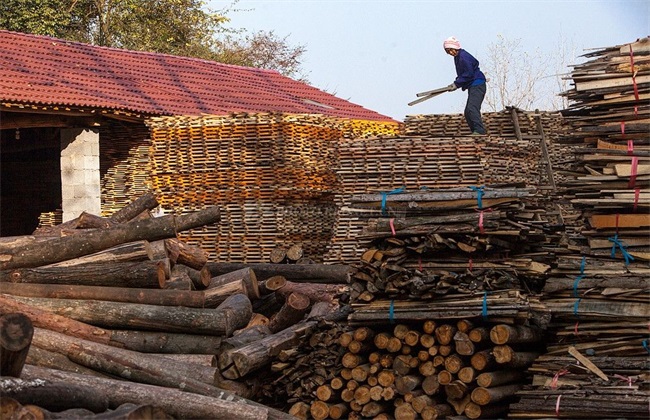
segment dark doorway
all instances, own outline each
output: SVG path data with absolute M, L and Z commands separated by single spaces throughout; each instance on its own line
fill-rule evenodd
M 8 129 L 0 130 L 0 236 L 14 236 L 31 234 L 38 226 L 40 216 L 45 213 L 60 214 L 61 204 L 60 146 L 60 134 L 58 128 L 34 128 L 30 129 Z

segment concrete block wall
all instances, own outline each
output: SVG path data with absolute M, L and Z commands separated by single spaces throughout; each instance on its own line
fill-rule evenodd
M 99 135 L 98 130 L 77 128 L 75 129 L 61 129 L 61 175 L 63 222 L 73 219 L 85 211 L 97 215 L 101 215 L 101 205 Z

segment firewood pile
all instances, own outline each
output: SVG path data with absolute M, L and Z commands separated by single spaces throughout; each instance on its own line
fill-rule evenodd
M 249 266 L 234 267 L 207 261 L 207 252 L 177 239 L 180 232 L 218 223 L 221 215 L 217 207 L 176 215 L 152 217 L 150 212 L 160 204 L 152 193 L 145 194 L 108 218 L 84 213 L 74 220 L 52 227 L 42 227 L 29 236 L 3 238 L 0 243 L 0 361 L 3 418 L 141 418 L 241 418 L 245 419 L 292 418 L 289 414 L 256 401 L 261 385 L 257 374 L 318 329 L 344 319 L 347 314 L 340 304 L 346 290 L 347 269 L 318 265 L 278 264 L 276 272 L 266 263 L 257 271 L 265 274 L 259 278 Z M 308 278 L 325 279 L 330 283 L 305 283 Z
M 650 42 L 646 38 L 633 43 L 597 50 L 585 55 L 591 60 L 575 66 L 572 76 L 574 88 L 565 93 L 574 103 L 565 113 L 574 130 L 560 141 L 572 146 L 575 159 L 565 171 L 565 181 L 558 183 L 558 192 L 569 202 L 580 216 L 574 219 L 567 251 L 558 257 L 543 290 L 542 301 L 552 314 L 546 353 L 537 359 L 528 371 L 533 375 L 532 384 L 519 392 L 520 401 L 511 407 L 511 418 L 523 418 L 552 416 L 578 418 L 646 418 L 650 379 L 648 372 L 648 317 L 650 313 L 650 290 L 647 285 L 650 256 L 648 205 L 650 179 L 643 169 L 650 155 L 650 126 L 648 122 L 650 89 Z

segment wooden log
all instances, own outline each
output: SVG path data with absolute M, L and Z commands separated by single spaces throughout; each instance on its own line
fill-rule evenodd
M 495 418 L 499 418 L 508 411 L 508 405 L 497 405 L 481 406 L 473 402 L 469 402 L 465 407 L 464 414 L 470 419 L 486 418 L 489 419 Z
M 448 398 L 457 400 L 462 399 L 465 395 L 469 394 L 470 385 L 459 380 L 453 380 L 448 384 L 444 385 L 445 394 Z
M 284 276 L 278 275 L 267 278 L 266 280 L 259 282 L 260 295 L 267 295 L 272 293 L 278 290 L 286 284 L 287 280 Z
M 252 314 L 252 306 L 249 299 L 245 295 L 238 294 L 230 296 L 215 309 L 188 308 L 179 306 L 167 306 L 101 301 L 95 301 L 64 299 L 33 298 L 13 297 L 17 301 L 60 315 L 93 325 L 109 328 L 137 328 L 156 331 L 182 332 L 192 331 L 199 334 L 230 336 L 236 330 L 246 325 Z
M 380 403 L 375 401 L 371 401 L 364 405 L 361 411 L 361 416 L 364 418 L 374 418 L 385 411 L 387 407 Z
M 87 264 L 67 267 L 63 266 L 54 266 L 8 270 L 0 270 L 0 282 L 50 284 L 80 285 L 93 286 L 122 287 L 151 288 L 159 288 L 161 282 L 170 274 L 167 270 L 168 265 L 164 260 L 155 261 L 126 262 Z
M 469 335 L 461 331 L 457 331 L 454 336 L 454 345 L 456 352 L 460 355 L 467 356 L 471 356 L 476 350 L 474 342 L 470 340 Z
M 308 317 L 304 320 L 281 331 L 263 338 L 255 342 L 236 349 L 231 352 L 231 356 L 232 364 L 227 366 L 221 365 L 219 366 L 224 377 L 230 379 L 237 379 L 270 363 L 271 359 L 281 351 L 289 348 L 293 346 L 312 329 L 317 325 L 319 319 L 330 317 L 336 318 L 342 316 L 343 312 L 333 311 L 331 307 L 322 301 L 313 306 Z
M 490 338 L 493 343 L 498 345 L 509 344 L 532 343 L 541 341 L 544 337 L 544 331 L 539 328 L 520 325 L 499 324 L 493 327 L 490 331 Z
M 110 406 L 118 406 L 123 403 L 128 402 L 143 404 L 151 404 L 159 407 L 169 414 L 177 418 L 205 418 L 229 420 L 233 418 L 254 420 L 267 419 L 288 420 L 292 418 L 289 414 L 281 412 L 235 395 L 226 391 L 216 389 L 212 397 L 171 388 L 136 383 L 128 381 L 98 378 L 30 366 L 26 366 L 23 376 L 24 379 L 39 379 L 48 380 L 54 383 L 72 383 L 86 387 L 99 395 L 107 395 Z
M 297 323 L 303 319 L 310 305 L 310 301 L 307 296 L 297 293 L 291 293 L 287 297 L 285 302 L 279 311 L 270 319 L 269 328 L 272 333 L 276 333 Z
M 148 241 L 142 240 L 118 245 L 99 252 L 76 258 L 66 260 L 56 263 L 47 265 L 43 267 L 68 267 L 86 264 L 113 263 L 154 260 L 154 256 L 151 245 Z M 165 254 L 162 258 L 166 258 Z
M 290 262 L 295 263 L 300 260 L 303 256 L 304 254 L 303 249 L 301 244 L 293 244 L 293 245 L 289 247 L 286 251 L 286 257 Z
M 251 300 L 259 299 L 261 295 L 257 278 L 254 271 L 249 268 L 244 268 L 242 269 L 216 276 L 211 278 L 207 287 L 209 289 L 219 287 L 234 282 L 241 282 L 245 284 L 248 295 Z
M 117 225 L 107 229 L 93 230 L 86 233 L 58 238 L 48 241 L 48 247 L 26 245 L 17 247 L 0 254 L 0 269 L 4 270 L 18 268 L 37 267 L 87 255 L 110 248 L 117 245 L 140 240 L 153 240 L 173 238 L 180 232 L 218 222 L 220 217 L 219 208 L 211 207 L 204 210 L 182 216 L 170 216 L 141 220 L 136 220 Z
M 95 393 L 84 386 L 72 383 L 58 383 L 40 379 L 25 379 L 2 376 L 0 382 L 0 394 L 4 397 L 9 397 L 24 405 L 31 404 L 56 412 L 72 408 L 84 408 L 94 412 L 102 412 L 108 410 L 109 406 L 109 399 L 104 395 Z
M 448 324 L 443 324 L 436 328 L 435 333 L 435 337 L 438 344 L 444 345 L 448 345 L 451 343 L 456 332 L 456 327 L 452 325 Z
M 470 330 L 468 336 L 471 341 L 475 343 L 481 343 L 490 340 L 489 329 L 486 327 L 480 326 L 482 327 L 477 327 Z
M 473 382 L 476 377 L 476 372 L 474 368 L 470 366 L 465 366 L 459 370 L 457 374 L 458 378 L 458 379 L 467 384 L 469 384 Z
M 423 377 L 419 375 L 405 375 L 401 376 L 398 376 L 395 381 L 395 387 L 398 393 L 404 395 L 412 391 L 421 385 Z
M 309 417 L 310 405 L 302 401 L 300 401 L 293 404 L 289 410 L 288 413 L 296 418 L 303 420 L 307 420 Z
M 259 281 L 265 280 L 273 276 L 280 275 L 291 281 L 298 282 L 322 283 L 335 284 L 348 284 L 349 276 L 351 269 L 348 265 L 336 264 L 281 264 L 259 263 L 223 263 L 209 262 L 205 265 L 209 270 L 212 276 L 216 276 L 244 268 L 250 268 L 255 272 Z
M 471 396 L 472 401 L 477 404 L 482 406 L 498 402 L 510 397 L 514 396 L 517 391 L 522 388 L 523 384 L 509 384 L 489 388 L 481 387 L 477 387 L 472 391 Z
M 470 361 L 471 366 L 478 371 L 482 371 L 496 366 L 497 364 L 496 360 L 490 349 L 489 349 L 474 353 L 471 358 Z
M 199 247 L 190 245 L 175 238 L 165 239 L 164 244 L 170 259 L 175 264 L 181 264 L 199 271 L 204 267 L 208 260 L 208 252 Z
M 349 412 L 349 406 L 343 403 L 337 403 L 339 404 L 334 404 L 329 407 L 329 417 L 335 420 L 341 419 L 345 417 Z
M 507 364 L 509 368 L 526 368 L 530 366 L 539 355 L 539 352 L 520 352 L 516 351 L 507 345 L 498 345 L 493 348 L 492 352 L 497 363 L 502 364 Z
M 133 219 L 140 215 L 143 212 L 152 210 L 159 206 L 158 200 L 153 192 L 146 192 L 117 211 L 110 216 L 109 219 L 116 223 L 123 223 Z
M 31 365 L 55 369 L 93 376 L 104 377 L 109 377 L 109 375 L 104 374 L 71 361 L 68 357 L 60 353 L 54 352 L 32 345 L 29 350 L 26 361 L 26 363 Z
M 31 320 L 25 315 L 20 313 L 8 313 L 0 316 L 0 370 L 2 376 L 19 377 L 25 363 L 32 339 L 34 330 Z
M 418 418 L 418 414 L 412 406 L 411 404 L 405 403 L 400 405 L 395 408 L 394 413 L 395 420 L 415 420 Z
M 206 395 L 210 395 L 213 391 L 210 387 L 217 387 L 227 390 L 244 397 L 248 397 L 251 390 L 243 384 L 225 380 L 221 376 L 216 374 L 216 369 L 191 363 L 183 362 L 166 357 L 157 357 L 151 354 L 145 354 L 70 337 L 64 334 L 43 329 L 35 328 L 34 344 L 41 348 L 67 356 L 70 360 L 81 365 L 112 375 L 137 382 L 173 387 L 188 390 Z
M 318 302 L 320 301 L 332 304 L 338 304 L 338 300 L 339 296 L 347 292 L 347 286 L 331 284 L 301 283 L 292 282 L 287 280 L 283 286 L 275 291 L 285 298 L 294 292 L 308 297 L 312 303 Z
M 493 372 L 486 372 L 482 373 L 476 378 L 478 387 L 486 388 L 493 387 L 506 384 L 513 382 L 521 382 L 525 377 L 525 372 L 518 370 L 498 370 Z

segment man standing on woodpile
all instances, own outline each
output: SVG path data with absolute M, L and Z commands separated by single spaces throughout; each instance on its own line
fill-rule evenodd
M 466 120 L 473 135 L 486 135 L 486 130 L 481 119 L 481 106 L 486 93 L 486 78 L 479 67 L 479 61 L 474 58 L 470 53 L 461 48 L 460 42 L 453 36 L 446 39 L 443 44 L 446 53 L 454 57 L 454 60 L 457 76 L 453 83 L 448 86 L 450 91 L 460 88 L 464 91 L 468 90 L 468 99 L 465 107 L 464 114 Z

